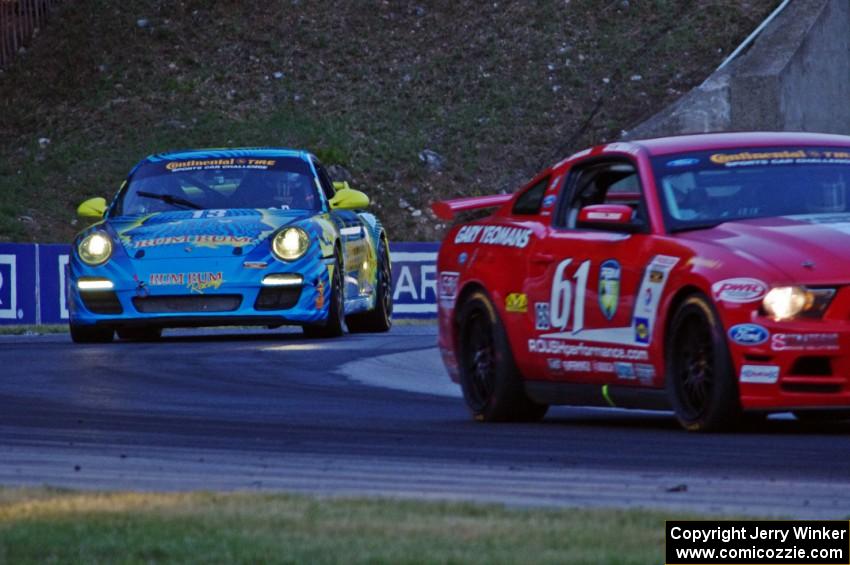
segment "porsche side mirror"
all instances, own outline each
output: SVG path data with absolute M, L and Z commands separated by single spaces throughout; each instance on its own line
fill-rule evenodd
M 329 203 L 332 209 L 352 210 L 359 209 L 364 209 L 368 207 L 370 202 L 369 197 L 363 192 L 349 188 L 339 188 L 336 193 Z
M 630 206 L 621 204 L 599 204 L 597 205 L 589 205 L 581 208 L 577 221 L 576 227 L 583 228 L 599 229 L 609 231 L 618 231 L 632 233 L 643 231 L 645 226 L 640 222 L 635 221 L 635 212 Z
M 105 198 L 99 197 L 86 200 L 77 207 L 77 214 L 80 219 L 96 219 L 98 220 L 103 218 L 107 208 L 107 202 Z

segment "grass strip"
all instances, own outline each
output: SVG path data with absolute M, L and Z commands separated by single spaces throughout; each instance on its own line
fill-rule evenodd
M 218 493 L 145 494 L 141 493 L 87 493 L 49 489 L 0 489 L 0 563 L 276 563 L 619 563 L 663 563 L 664 521 L 673 517 L 655 511 L 626 510 L 506 508 L 499 505 L 412 501 L 378 498 L 320 498 L 286 494 Z
M 36 335 L 49 334 L 68 333 L 68 324 L 58 324 L 56 325 L 16 325 L 0 326 L 0 335 Z

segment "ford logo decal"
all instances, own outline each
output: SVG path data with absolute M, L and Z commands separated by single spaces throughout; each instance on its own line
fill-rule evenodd
M 731 340 L 738 344 L 745 345 L 759 345 L 765 343 L 768 339 L 770 334 L 767 329 L 759 325 L 753 324 L 738 324 L 729 329 L 728 334 Z

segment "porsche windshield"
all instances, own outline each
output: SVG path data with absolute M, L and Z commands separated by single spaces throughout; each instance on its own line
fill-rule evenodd
M 740 148 L 659 156 L 652 159 L 658 193 L 669 229 L 673 231 L 712 226 L 728 221 L 778 216 L 850 213 L 848 190 L 850 184 L 850 148 L 806 147 Z
M 317 210 L 320 206 L 319 194 L 315 178 L 309 164 L 302 159 L 290 157 L 247 157 L 241 158 L 198 158 L 144 163 L 129 179 L 129 186 L 121 193 L 114 215 L 133 215 L 185 209 L 202 209 L 263 208 Z

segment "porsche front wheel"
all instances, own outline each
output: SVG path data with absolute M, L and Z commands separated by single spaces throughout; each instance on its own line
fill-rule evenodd
M 520 373 L 514 362 L 506 333 L 492 302 L 483 292 L 475 292 L 461 307 L 459 319 L 459 342 L 460 378 L 464 398 L 476 420 L 489 422 L 504 421 L 534 421 L 542 419 L 549 406 L 536 403 L 527 397 Z
M 328 294 L 329 305 L 328 306 L 328 316 L 324 325 L 303 326 L 304 335 L 311 338 L 325 338 L 338 337 L 343 335 L 345 329 L 344 318 L 344 291 L 343 282 L 342 263 L 338 255 L 334 264 L 333 272 L 330 277 L 330 290 Z
M 668 396 L 677 417 L 682 426 L 689 431 L 720 431 L 734 427 L 741 420 L 741 410 L 737 386 L 728 347 L 719 317 L 710 302 L 704 295 L 694 294 L 685 299 L 676 311 L 670 326 L 666 347 L 666 381 Z
M 372 310 L 347 317 L 346 320 L 349 331 L 356 333 L 363 332 L 388 332 L 392 326 L 393 297 L 392 292 L 392 275 L 389 257 L 389 250 L 385 240 L 380 243 L 378 254 L 378 266 L 375 295 L 375 306 Z

